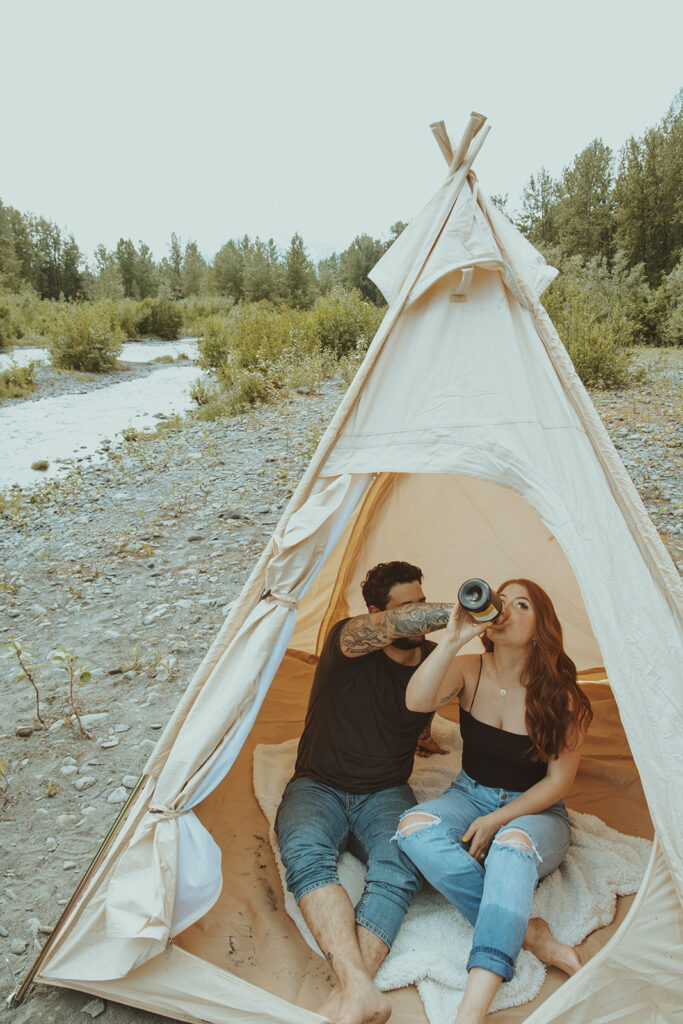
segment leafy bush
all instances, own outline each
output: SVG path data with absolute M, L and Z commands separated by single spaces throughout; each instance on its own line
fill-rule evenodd
M 182 313 L 175 303 L 169 299 L 162 299 L 154 301 L 148 299 L 141 301 L 137 323 L 139 332 L 143 335 L 150 335 L 172 341 L 178 337 L 182 324 Z
M 553 284 L 544 297 L 544 303 L 583 383 L 588 386 L 607 387 L 618 387 L 627 384 L 631 375 L 630 365 L 631 359 L 626 346 L 632 343 L 632 326 L 619 303 L 606 313 L 581 283 L 570 278 Z
M 354 350 L 359 342 L 369 343 L 382 321 L 385 310 L 363 300 L 359 292 L 355 290 L 347 291 L 337 287 L 318 299 L 312 311 L 313 327 L 316 338 L 322 347 L 331 348 L 338 357 Z
M 36 372 L 37 364 L 32 361 L 25 367 L 14 365 L 10 366 L 0 372 L 0 401 L 10 398 L 24 397 L 34 390 L 36 385 Z
M 55 324 L 51 328 L 47 340 L 53 366 L 60 368 L 99 373 L 112 368 L 121 352 L 125 338 L 110 304 L 102 303 L 89 305 L 81 304 L 63 307 Z

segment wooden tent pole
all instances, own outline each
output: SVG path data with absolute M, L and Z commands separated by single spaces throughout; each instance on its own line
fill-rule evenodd
M 448 170 L 448 177 L 452 176 L 455 172 L 462 164 L 468 152 L 471 142 L 483 126 L 486 120 L 485 116 L 473 111 L 471 115 L 460 142 L 454 152 Z

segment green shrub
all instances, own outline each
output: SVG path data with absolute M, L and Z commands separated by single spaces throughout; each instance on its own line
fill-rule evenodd
M 201 337 L 205 332 L 206 318 L 217 315 L 225 317 L 234 305 L 234 299 L 229 296 L 192 296 L 177 302 L 182 316 L 182 329 L 184 333 L 194 337 Z
M 544 303 L 584 385 L 610 388 L 622 386 L 628 383 L 631 375 L 631 359 L 627 347 L 632 341 L 631 323 L 625 315 L 623 307 L 617 303 L 606 314 L 588 290 L 569 278 L 557 289 L 554 283 L 544 297 Z
M 32 361 L 26 366 L 11 365 L 0 372 L 0 402 L 6 399 L 24 397 L 33 391 L 36 385 L 36 372 L 37 364 Z
M 121 352 L 125 336 L 109 303 L 96 303 L 91 305 L 81 304 L 67 306 L 62 309 L 56 322 L 51 328 L 47 340 L 53 367 L 99 373 L 112 368 Z
M 140 304 L 137 323 L 139 332 L 144 336 L 150 335 L 172 341 L 178 337 L 182 323 L 182 313 L 171 299 L 162 299 L 154 301 L 145 298 Z
M 0 350 L 9 346 L 14 336 L 12 330 L 12 325 L 9 304 L 6 299 L 0 298 Z
M 316 339 L 321 346 L 332 349 L 338 357 L 355 349 L 359 342 L 369 343 L 381 323 L 385 310 L 363 300 L 359 292 L 355 290 L 347 291 L 340 288 L 334 288 L 316 301 L 312 312 L 313 328 Z
M 127 299 L 112 305 L 116 319 L 127 340 L 131 341 L 140 340 L 142 336 L 139 323 L 140 319 L 146 313 L 149 303 L 142 302 L 138 302 L 132 299 Z

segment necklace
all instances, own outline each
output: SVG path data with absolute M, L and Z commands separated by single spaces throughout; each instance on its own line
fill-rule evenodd
M 504 698 L 507 694 L 507 689 L 502 686 L 499 674 L 496 666 L 493 660 L 491 663 L 494 671 L 499 689 L 499 695 Z

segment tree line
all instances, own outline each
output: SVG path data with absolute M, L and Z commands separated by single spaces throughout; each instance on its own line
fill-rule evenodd
M 283 252 L 272 241 L 247 236 L 229 240 L 207 261 L 194 240 L 184 243 L 172 233 L 166 256 L 156 262 L 148 244 L 121 238 L 112 250 L 99 245 L 89 266 L 74 237 L 49 220 L 19 211 L 0 202 L 0 291 L 15 293 L 29 289 L 43 299 L 174 299 L 214 295 L 249 302 L 268 300 L 306 309 L 334 288 L 357 289 L 363 298 L 381 305 L 384 299 L 366 275 L 406 225 L 398 221 L 384 240 L 359 234 L 342 253 L 336 253 L 314 265 L 298 232 Z M 521 209 L 511 214 L 505 209 L 508 197 L 494 197 L 531 242 L 562 270 L 568 265 L 576 277 L 578 265 L 612 278 L 615 270 L 624 281 L 631 273 L 629 288 L 650 289 L 652 302 L 668 310 L 683 302 L 683 198 L 683 89 L 659 123 L 639 137 L 630 137 L 616 155 L 599 137 L 588 144 L 555 180 L 544 167 L 530 178 L 522 194 Z

